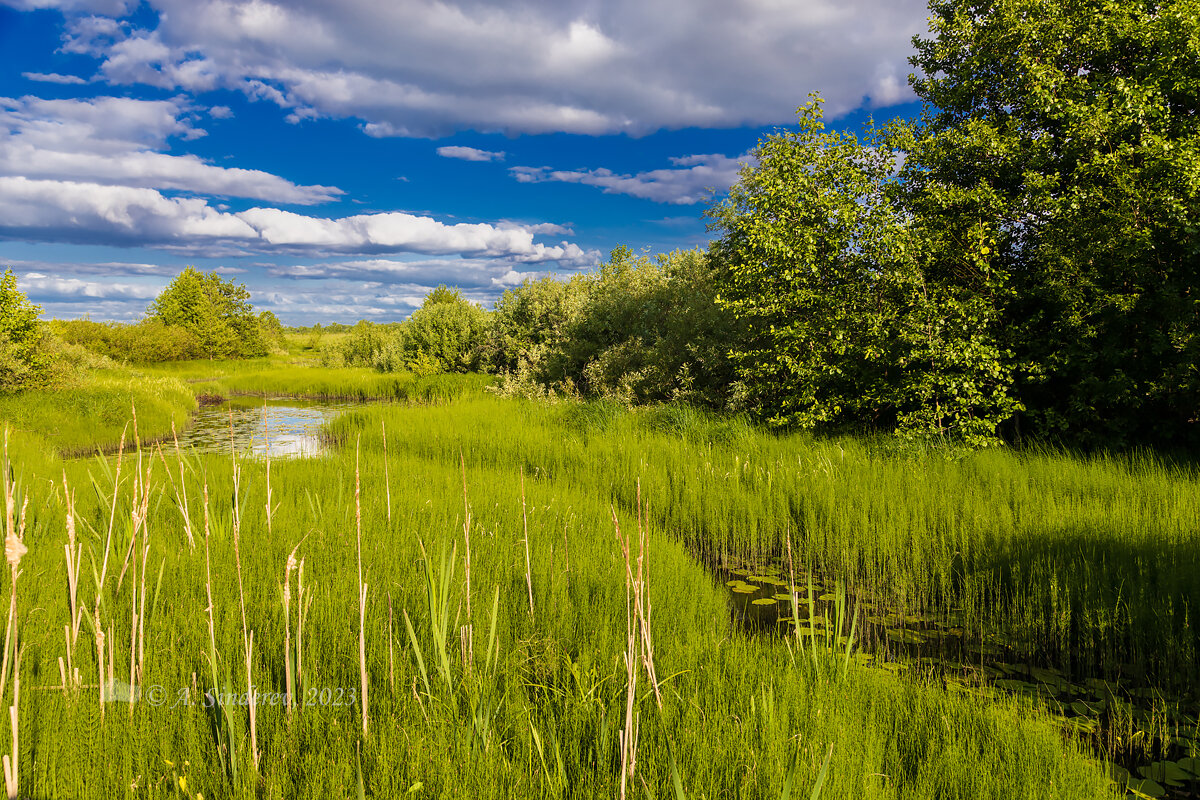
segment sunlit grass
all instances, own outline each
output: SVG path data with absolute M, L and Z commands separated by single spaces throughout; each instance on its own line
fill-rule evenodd
M 1100 798 L 1114 792 L 1102 769 L 1027 699 L 944 690 L 939 682 L 862 666 L 851 655 L 857 622 L 846 609 L 825 647 L 743 630 L 703 559 L 721 553 L 759 560 L 779 555 L 792 536 L 795 598 L 813 573 L 903 608 L 952 611 L 977 632 L 1023 639 L 1045 660 L 1071 652 L 1073 636 L 1097 655 L 1091 670 L 1140 668 L 1149 676 L 1196 669 L 1187 621 L 1194 613 L 1196 475 L 1149 459 L 1078 459 L 1054 453 L 912 454 L 860 440 L 818 440 L 765 433 L 744 422 L 671 407 L 633 412 L 609 405 L 548 405 L 484 396 L 476 379 L 406 382 L 404 399 L 434 399 L 438 404 L 366 404 L 333 422 L 330 457 L 271 462 L 253 461 L 234 463 L 224 454 L 124 455 L 119 476 L 113 457 L 69 460 L 15 450 L 20 491 L 30 498 L 18 602 L 23 644 L 20 761 L 22 795 L 90 798 L 165 793 L 184 776 L 189 797 L 351 797 L 362 780 L 365 796 L 617 797 L 622 777 L 621 732 L 636 725 L 636 758 L 627 787 L 630 797 L 713 797 L 828 797 Z M 348 393 L 369 384 L 369 371 L 320 371 L 268 364 L 217 367 L 217 380 L 186 384 L 204 365 L 178 365 L 165 385 L 300 395 L 321 386 Z M 144 658 L 138 702 L 100 704 L 96 630 L 108 640 L 116 683 L 130 682 L 132 664 Z M 638 612 L 614 523 L 637 543 L 639 480 L 646 528 L 646 606 Z M 74 606 L 86 621 L 70 655 L 83 687 L 62 687 L 57 666 Z M 264 697 L 253 722 L 235 698 L 206 709 L 203 691 L 248 692 Z M 648 619 L 653 670 L 628 636 L 637 615 Z M 76 549 L 68 546 L 63 472 L 75 493 Z M 116 582 L 122 562 L 134 547 L 135 581 Z M 54 418 L 28 418 L 29 437 L 45 435 Z M 67 551 L 83 562 L 72 588 Z M 292 689 L 297 705 L 268 703 Z M 145 642 L 131 655 L 136 624 Z

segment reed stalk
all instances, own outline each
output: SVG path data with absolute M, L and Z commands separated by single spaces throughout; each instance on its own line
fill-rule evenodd
M 304 625 L 312 600 L 312 589 L 306 591 L 304 582 L 305 566 L 305 559 L 301 558 L 297 568 L 298 585 L 297 594 L 298 613 L 297 618 L 296 651 L 296 689 L 302 695 L 304 688 L 304 671 L 303 667 L 304 641 Z
M 381 419 L 382 440 L 383 448 L 383 462 L 385 478 L 386 509 L 387 513 L 387 519 L 390 526 L 392 515 L 392 505 L 391 500 L 389 470 L 387 449 L 386 420 Z
M 365 650 L 365 613 L 367 593 L 367 585 L 363 580 L 362 557 L 362 536 L 360 490 L 360 440 L 356 444 L 355 498 L 359 613 L 359 656 L 361 695 L 361 717 L 363 738 L 367 737 L 369 733 L 368 679 Z
M 524 535 L 523 539 L 526 570 L 525 574 L 526 578 L 528 599 L 528 607 L 531 620 L 534 616 L 534 607 L 532 587 L 530 555 L 528 526 L 523 468 L 520 471 L 520 479 L 522 514 Z
M 289 717 L 295 705 L 295 696 L 296 687 L 291 635 L 291 575 L 298 567 L 296 554 L 302 541 L 293 548 L 287 559 L 285 566 L 285 577 L 282 589 L 285 623 L 285 667 L 286 689 L 285 702 Z
M 232 409 L 229 411 L 229 422 L 232 466 L 233 496 L 232 510 L 234 551 L 238 582 L 239 602 L 242 620 L 250 732 L 254 766 L 258 769 L 260 756 L 257 739 L 256 720 L 256 694 L 252 679 L 252 663 L 253 631 L 249 630 L 246 612 L 242 565 L 240 557 L 240 467 L 237 460 L 233 434 Z
M 180 483 L 176 485 L 160 445 L 158 449 L 158 453 L 174 492 L 177 506 L 183 520 L 185 533 L 190 548 L 194 549 L 195 541 L 186 488 L 186 478 L 185 463 L 179 443 L 175 425 L 173 420 L 171 426 L 180 479 Z
M 463 492 L 464 518 L 463 528 L 464 532 L 465 552 L 464 570 L 465 584 L 466 624 L 460 633 L 463 643 L 463 657 L 464 665 L 469 670 L 474 663 L 473 654 L 473 622 L 471 604 L 471 554 L 470 537 L 472 517 L 470 505 L 468 499 L 465 465 L 465 461 L 461 448 L 459 452 Z
M 14 676 L 13 687 L 13 702 L 9 708 L 12 742 L 12 753 L 3 755 L 3 767 L 8 800 L 16 800 L 19 794 L 19 774 L 18 770 L 19 752 L 19 700 L 20 692 L 19 661 L 18 657 L 17 672 Z
M 68 539 L 65 547 L 69 611 L 70 618 L 68 642 L 68 663 L 71 659 L 72 650 L 75 645 L 82 620 L 82 611 L 78 602 L 78 586 L 79 570 L 82 554 L 82 542 L 77 540 L 74 494 L 69 488 L 65 468 L 63 474 L 63 482 L 66 511 L 66 528 Z
M 18 725 L 19 713 L 21 648 L 19 638 L 17 608 L 18 582 L 21 558 L 28 552 L 24 542 L 28 496 L 24 496 L 18 515 L 15 480 L 11 474 L 8 453 L 8 431 L 6 428 L 4 445 L 3 486 L 5 501 L 5 556 L 10 568 L 11 580 L 10 608 L 5 640 L 4 663 L 0 680 L 0 696 L 7 681 L 11 655 L 13 698 L 9 710 L 12 740 L 12 752 L 3 756 L 3 768 L 8 800 L 15 800 L 19 792 L 19 729 Z

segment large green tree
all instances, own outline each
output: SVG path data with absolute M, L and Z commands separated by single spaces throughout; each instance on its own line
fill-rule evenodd
M 418 373 L 454 372 L 474 371 L 480 369 L 483 347 L 489 322 L 487 312 L 477 304 L 466 299 L 458 289 L 452 289 L 443 285 L 436 288 L 427 295 L 421 308 L 415 310 L 404 325 L 402 344 L 408 367 Z
M 189 265 L 160 294 L 148 309 L 148 316 L 170 326 L 186 329 L 196 337 L 204 354 L 210 358 L 239 358 L 265 355 L 268 349 L 260 320 L 255 314 L 248 291 L 244 285 L 225 280 L 216 272 L 203 273 Z
M 10 269 L 6 269 L 0 279 L 0 392 L 12 392 L 40 385 L 48 375 L 52 359 L 47 348 L 48 333 L 45 324 L 40 320 L 41 308 L 29 301 L 25 294 L 19 291 L 15 275 Z
M 1013 353 L 1014 393 L 1025 403 L 1025 429 L 1088 444 L 1118 445 L 1136 442 L 1200 443 L 1200 112 L 1200 2 L 1196 0 L 995 0 L 932 0 L 930 37 L 916 39 L 912 85 L 927 105 L 923 120 L 910 128 L 903 181 L 906 205 L 928 245 L 930 268 L 957 279 L 965 291 L 982 282 L 1000 317 L 1001 346 Z
M 802 428 L 877 427 L 918 435 L 946 435 L 978 444 L 997 441 L 997 427 L 1017 406 L 1008 394 L 1004 354 L 995 342 L 995 310 L 988 296 L 928 268 L 928 246 L 896 201 L 895 171 L 902 154 L 893 147 L 896 134 L 872 133 L 864 143 L 851 134 L 825 132 L 819 98 L 799 110 L 797 128 L 765 137 L 754 152 L 756 164 L 745 167 L 726 200 L 710 209 L 713 227 L 722 234 L 709 251 L 719 269 L 720 303 L 744 324 L 745 338 L 731 343 L 739 381 L 737 392 L 746 406 L 774 425 Z

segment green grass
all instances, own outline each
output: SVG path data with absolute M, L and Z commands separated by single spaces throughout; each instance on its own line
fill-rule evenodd
M 115 447 L 126 429 L 128 441 L 133 441 L 132 409 L 136 407 L 140 436 L 147 441 L 170 434 L 172 422 L 179 428 L 184 427 L 196 403 L 193 393 L 179 380 L 167 377 L 153 378 L 122 370 L 100 370 L 95 372 L 81 386 L 65 389 L 0 396 L 0 418 L 11 429 L 16 440 L 27 443 L 21 446 L 22 457 L 33 458 L 51 453 L 68 456 L 95 452 L 96 448 Z
M 703 563 L 717 553 L 765 561 L 791 533 L 798 567 L 903 608 L 956 615 L 979 635 L 1012 637 L 1044 663 L 1086 651 L 1088 672 L 1137 671 L 1162 685 L 1194 674 L 1197 476 L 1148 458 L 1081 460 L 1054 453 L 907 454 L 870 441 L 771 435 L 741 421 L 671 407 L 631 412 L 610 405 L 542 404 L 489 397 L 458 377 L 406 385 L 404 398 L 451 400 L 436 405 L 370 404 L 340 417 L 329 430 L 337 446 L 332 457 L 271 464 L 271 526 L 268 532 L 265 463 L 243 463 L 239 500 L 246 619 L 254 634 L 253 679 L 260 692 L 283 692 L 288 678 L 281 583 L 294 547 L 313 600 L 304 625 L 301 709 L 260 706 L 256 726 L 262 761 L 253 769 L 245 709 L 206 710 L 189 687 L 210 685 L 202 484 L 209 485 L 217 675 L 235 692 L 245 691 L 242 631 L 232 537 L 232 465 L 227 454 L 185 456 L 186 494 L 198 546 L 189 547 L 179 505 L 177 460 L 125 457 L 118 487 L 108 573 L 99 589 L 115 476 L 114 459 L 61 460 L 17 451 L 29 516 L 18 601 L 23 657 L 20 713 L 22 797 L 168 796 L 183 774 L 191 797 L 351 797 L 405 797 L 616 797 L 626 698 L 626 578 L 611 513 L 626 534 L 636 531 L 638 482 L 650 522 L 648 573 L 655 666 L 662 685 L 662 710 L 639 671 L 637 764 L 630 797 L 762 797 L 881 798 L 1089 798 L 1117 795 L 1113 784 L 1038 702 L 991 691 L 950 691 L 935 676 L 890 673 L 836 653 L 802 653 L 791 638 L 749 634 L 730 616 L 728 595 Z M 145 691 L 161 685 L 165 703 L 97 704 L 94 634 L 86 622 L 73 652 L 86 688 L 65 693 L 56 686 L 66 620 L 64 467 L 76 497 L 83 554 L 79 600 L 90 613 L 99 595 L 101 623 L 115 641 L 116 677 L 128 681 L 132 580 L 116 580 L 128 552 L 139 587 L 145 574 Z M 171 386 L 299 395 L 321 386 L 342 397 L 370 383 L 368 371 L 304 371 L 277 358 L 257 364 L 189 364 L 155 372 Z M 355 482 L 359 469 L 371 731 L 364 740 L 356 698 L 359 684 Z M 147 525 L 132 549 L 134 475 L 151 470 Z M 470 602 L 467 614 L 462 458 L 471 513 Z M 523 470 L 534 610 L 528 608 L 521 481 Z M 386 487 L 381 426 L 389 432 Z M 295 645 L 297 596 L 287 634 Z
M 221 395 L 245 395 L 318 399 L 382 400 L 421 402 L 444 402 L 481 390 L 493 382 L 492 377 L 481 375 L 439 375 L 420 377 L 406 373 L 382 373 L 366 368 L 316 368 L 292 357 L 278 355 L 267 358 L 236 361 L 198 361 L 170 363 L 146 368 L 150 374 L 174 377 L 185 382 L 198 394 Z
M 415 409 L 394 447 L 432 459 L 449 459 L 462 449 L 471 465 L 499 468 L 515 464 L 554 483 L 599 489 L 631 508 L 639 477 L 651 512 L 665 531 L 703 557 L 724 554 L 763 560 L 780 555 L 789 531 L 796 547 L 796 561 L 904 612 L 940 614 L 980 636 L 1012 644 L 1041 663 L 1058 664 L 1079 673 L 1147 682 L 1178 690 L 1200 685 L 1200 641 L 1194 621 L 1200 611 L 1200 543 L 1200 480 L 1191 468 L 1173 467 L 1150 456 L 1080 458 L 1052 452 L 985 451 L 953 454 L 896 452 L 889 443 L 849 438 L 818 440 L 805 436 L 775 436 L 741 422 L 668 407 L 626 414 L 611 407 L 506 402 L 485 398 L 454 407 Z M 345 440 L 370 424 L 354 413 L 341 418 L 332 429 Z

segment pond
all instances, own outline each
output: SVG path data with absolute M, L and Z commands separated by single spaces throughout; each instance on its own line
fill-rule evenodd
M 328 445 L 321 439 L 320 430 L 323 425 L 345 411 L 358 407 L 359 403 L 340 401 L 316 401 L 289 399 L 236 398 L 225 402 L 204 405 L 196 412 L 188 429 L 179 433 L 179 447 L 207 453 L 229 453 L 232 442 L 240 456 L 281 458 L 298 457 L 319 457 L 328 453 Z

